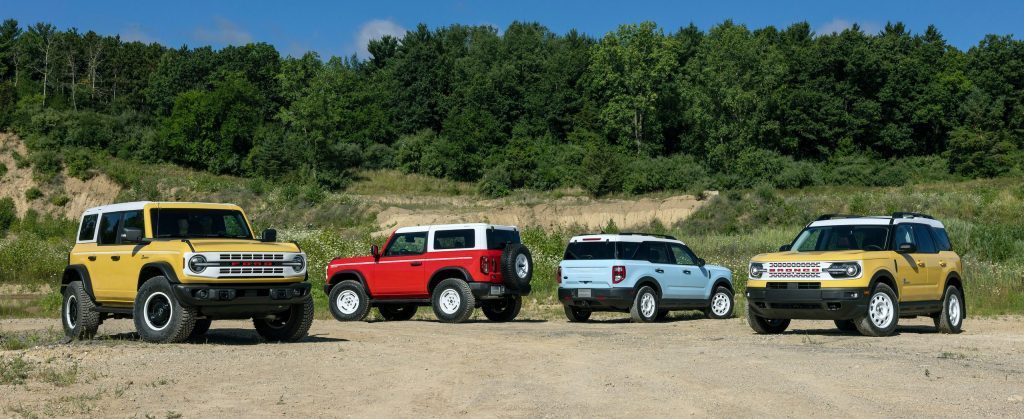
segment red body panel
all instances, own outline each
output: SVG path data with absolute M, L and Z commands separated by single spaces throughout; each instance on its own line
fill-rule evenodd
M 470 281 L 481 282 L 502 283 L 503 279 L 498 269 L 502 250 L 449 250 L 428 252 L 420 255 L 382 256 L 376 259 L 371 256 L 365 256 L 349 258 L 336 258 L 329 263 L 326 276 L 329 282 L 339 273 L 352 272 L 364 279 L 370 295 L 375 299 L 416 299 L 429 298 L 428 284 L 437 272 L 445 269 L 456 268 L 468 273 Z M 493 262 L 489 263 L 488 273 L 481 272 L 481 257 L 486 257 Z

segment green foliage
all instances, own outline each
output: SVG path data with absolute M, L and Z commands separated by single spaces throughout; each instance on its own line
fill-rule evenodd
M 16 208 L 13 199 L 9 197 L 0 198 L 0 236 L 4 235 L 7 232 L 17 219 Z
M 6 357 L 0 358 L 0 384 L 5 385 L 17 385 L 24 384 L 28 378 L 33 366 L 29 362 L 25 361 L 21 355 L 14 357 Z
M 676 155 L 671 157 L 641 158 L 634 159 L 626 170 L 623 188 L 626 193 L 639 194 L 665 190 L 695 193 L 703 191 L 708 185 L 710 181 L 706 169 L 692 157 L 687 155 Z
M 48 182 L 56 177 L 62 171 L 62 162 L 60 153 L 56 151 L 47 149 L 31 152 L 29 158 L 33 171 L 33 177 L 40 182 Z
M 24 196 L 30 201 L 32 201 L 41 198 L 43 195 L 42 191 L 36 187 L 31 187 L 24 192 Z
M 18 169 L 22 169 L 30 167 L 31 165 L 30 161 L 18 152 L 12 152 L 12 158 L 14 159 L 16 168 Z
M 75 178 L 83 180 L 87 180 L 91 178 L 95 175 L 93 158 L 92 157 L 93 151 L 86 149 L 74 149 L 68 150 L 64 153 L 64 164 L 66 167 L 69 175 Z
M 0 179 L 2 179 L 4 175 L 8 172 L 8 168 L 5 164 L 1 163 L 0 164 Z
M 49 202 L 53 205 L 58 207 L 62 207 L 66 205 L 70 200 L 69 196 L 62 194 L 58 194 L 60 195 L 55 195 L 51 196 Z

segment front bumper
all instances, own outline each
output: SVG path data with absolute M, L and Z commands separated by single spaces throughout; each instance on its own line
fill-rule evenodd
M 262 284 L 258 283 L 238 284 L 174 284 L 172 288 L 179 302 L 184 305 L 197 307 L 202 315 L 219 318 L 242 318 L 281 312 L 296 304 L 301 304 L 310 294 L 311 287 L 309 282 L 297 282 L 295 283 L 274 283 Z
M 564 305 L 589 309 L 595 311 L 622 311 L 629 310 L 632 305 L 635 296 L 633 288 L 604 288 L 590 289 L 590 297 L 580 297 L 580 289 L 576 288 L 560 288 L 558 290 L 558 298 Z
M 746 295 L 748 302 L 748 309 L 760 317 L 771 319 L 809 319 L 832 320 L 850 320 L 866 312 L 869 298 L 867 294 L 867 288 L 840 288 L 796 289 L 791 286 L 785 289 L 755 288 L 747 288 Z
M 497 299 L 509 296 L 524 296 L 530 294 L 532 289 L 528 285 L 526 289 L 513 289 L 503 284 L 487 282 L 467 282 L 476 300 L 487 299 Z

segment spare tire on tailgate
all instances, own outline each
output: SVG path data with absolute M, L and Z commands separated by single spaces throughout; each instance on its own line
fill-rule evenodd
M 529 250 L 525 245 L 518 243 L 511 243 L 506 245 L 502 253 L 500 261 L 500 271 L 507 287 L 518 292 L 523 295 L 529 294 L 531 290 L 530 282 L 532 278 L 533 270 L 533 265 L 532 256 Z

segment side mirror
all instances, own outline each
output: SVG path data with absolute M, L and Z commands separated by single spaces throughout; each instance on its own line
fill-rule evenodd
M 127 228 L 123 228 L 121 236 L 121 241 L 125 243 L 144 243 L 142 229 L 126 227 Z
M 915 253 L 917 252 L 917 248 L 915 244 L 911 243 L 903 243 L 899 245 L 897 249 L 897 253 Z
M 277 231 L 274 229 L 270 229 L 268 228 L 263 231 L 261 238 L 261 242 L 277 242 Z
M 379 246 L 375 245 L 371 245 L 370 252 L 372 256 L 376 259 L 380 258 L 380 251 Z
M 791 245 L 789 244 L 784 245 L 780 246 L 779 251 L 781 252 L 790 251 L 791 249 Z
M 702 258 L 698 258 L 697 261 L 696 260 L 698 266 L 702 267 L 706 265 L 706 260 Z

